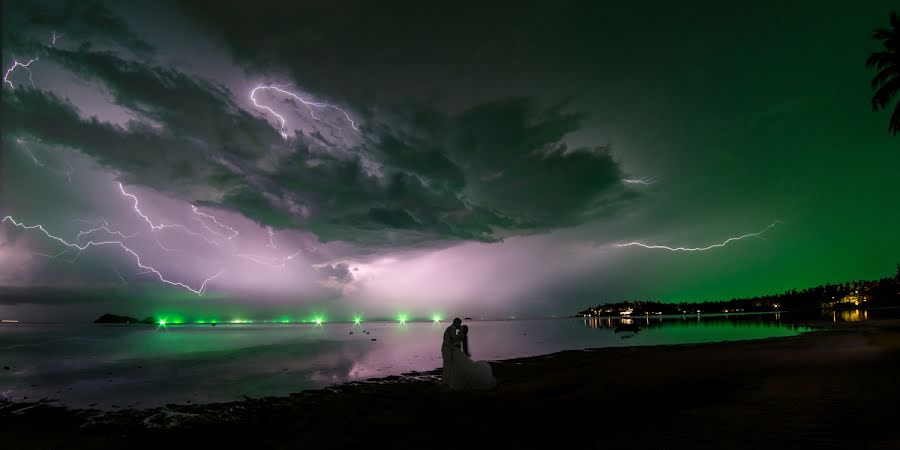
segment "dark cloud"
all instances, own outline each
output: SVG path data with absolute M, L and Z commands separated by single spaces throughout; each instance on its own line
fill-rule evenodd
M 353 275 L 347 263 L 339 263 L 332 265 L 325 265 L 317 268 L 318 272 L 327 280 L 332 279 L 340 283 L 348 283 L 353 281 Z
M 454 2 L 372 1 L 236 2 L 127 2 L 12 0 L 3 2 L 3 59 L 41 57 L 34 67 L 35 89 L 20 67 L 3 90 L 3 199 L 16 199 L 14 213 L 67 230 L 79 196 L 94 198 L 114 177 L 161 191 L 166 202 L 174 197 L 207 206 L 238 222 L 229 209 L 275 229 L 277 249 L 266 244 L 264 228 L 242 234 L 263 257 L 315 246 L 318 250 L 306 263 L 360 260 L 346 291 L 386 278 L 391 298 L 403 283 L 417 284 L 407 297 L 433 296 L 436 282 L 472 289 L 453 294 L 460 298 L 541 298 L 581 303 L 595 291 L 607 296 L 673 295 L 691 298 L 759 292 L 869 276 L 894 265 L 897 213 L 883 207 L 897 196 L 897 153 L 866 104 L 871 95 L 864 59 L 876 46 L 870 31 L 884 25 L 891 2 L 683 2 Z M 245 90 L 256 82 L 291 85 L 309 97 L 345 108 L 361 130 L 356 134 L 335 110 L 323 110 L 318 123 L 293 101 L 265 93 L 266 103 L 292 114 L 283 140 L 271 113 L 250 108 Z M 689 255 L 637 250 L 605 253 L 604 243 L 637 240 L 670 245 L 704 245 L 759 228 L 776 217 L 790 224 L 768 247 L 749 240 L 713 252 Z M 37 240 L 0 246 L 0 251 L 30 264 L 26 270 L 8 269 L 0 277 L 15 285 L 24 274 L 61 285 L 65 280 L 32 261 L 31 249 L 55 244 Z M 88 155 L 71 185 L 50 163 L 37 168 L 27 153 L 72 155 L 60 145 Z M 392 276 L 394 260 L 417 252 L 438 255 L 429 277 Z M 330 265 L 323 274 L 296 259 L 304 271 L 303 282 L 330 280 L 325 296 L 344 291 L 342 269 Z M 231 273 L 220 284 L 245 276 L 246 298 L 270 285 L 267 277 L 296 274 L 276 269 L 259 278 L 250 270 Z M 601 255 L 583 265 L 568 253 L 555 255 L 531 240 Z M 115 273 L 101 264 L 112 252 L 67 268 L 97 265 L 98 283 L 118 282 Z M 658 185 L 623 187 L 622 166 L 635 178 L 652 178 Z M 883 220 L 863 221 L 847 211 L 884 210 Z M 540 288 L 533 280 L 550 271 L 563 281 Z M 551 267 L 571 263 L 585 274 L 570 278 Z M 287 229 L 309 230 L 328 245 Z M 473 247 L 472 252 L 452 258 L 454 247 Z M 180 275 L 182 258 L 166 259 Z M 93 184 L 76 179 L 84 173 L 98 176 Z M 50 42 L 53 31 L 66 34 L 54 47 Z M 265 265 L 247 260 L 248 267 L 267 272 Z M 615 159 L 603 144 L 615 141 Z M 639 204 L 631 203 L 637 191 L 646 193 Z M 488 245 L 456 241 L 507 242 Z M 475 272 L 491 274 L 474 281 Z
M 382 164 L 380 178 L 367 174 L 362 159 L 299 153 L 283 161 L 273 178 L 277 185 L 296 195 L 312 217 L 304 223 L 324 239 L 353 239 L 376 230 L 389 229 L 414 239 L 423 237 L 495 240 L 499 231 L 532 232 L 579 224 L 610 211 L 611 199 L 623 200 L 632 194 L 620 188 L 621 171 L 606 148 L 566 148 L 563 138 L 581 127 L 582 115 L 561 113 L 558 109 L 540 110 L 528 99 L 511 99 L 484 104 L 448 117 L 431 110 L 429 123 L 411 123 L 415 133 L 404 133 L 390 127 L 377 128 L 378 137 L 369 152 Z
M 203 159 L 195 153 L 171 151 L 167 156 L 165 149 L 183 148 L 184 141 L 173 136 L 162 134 L 150 126 L 133 123 L 127 129 L 90 118 L 82 118 L 74 106 L 50 93 L 29 89 L 21 89 L 3 96 L 4 131 L 11 134 L 31 136 L 47 144 L 53 144 L 76 149 L 94 157 L 99 163 L 122 171 L 125 179 L 169 191 L 177 191 L 179 185 L 198 176 L 204 167 L 197 164 Z
M 584 116 L 580 114 L 567 114 L 555 109 L 543 111 L 537 109 L 526 99 L 514 99 L 485 104 L 467 111 L 454 119 L 448 130 L 448 138 L 456 160 L 471 175 L 467 179 L 466 193 L 479 203 L 499 211 L 507 216 L 518 217 L 526 222 L 551 227 L 578 223 L 586 219 L 604 195 L 618 186 L 622 173 L 606 147 L 568 149 L 563 138 L 581 127 Z
M 579 81 L 565 89 L 572 95 L 590 79 L 593 83 L 604 74 L 596 69 L 603 63 L 602 50 L 607 49 L 611 40 L 598 40 L 597 30 L 608 30 L 609 6 L 594 2 L 459 2 L 436 4 L 403 0 L 382 2 L 354 1 L 342 2 L 340 9 L 325 1 L 283 3 L 270 1 L 248 3 L 230 2 L 211 8 L 203 1 L 178 2 L 179 6 L 226 44 L 239 61 L 256 70 L 263 68 L 285 70 L 311 90 L 332 99 L 347 100 L 359 107 L 388 104 L 411 97 L 419 99 L 435 98 L 455 104 L 469 105 L 526 82 L 564 77 L 566 82 Z M 542 87 L 558 89 L 558 83 Z
M 351 153 L 329 153 L 310 149 L 311 141 L 299 138 L 298 147 L 285 155 L 273 170 L 254 169 L 254 163 L 269 147 L 287 148 L 268 124 L 232 106 L 218 87 L 190 80 L 174 71 L 155 71 L 133 62 L 119 61 L 114 55 L 83 52 L 76 69 L 103 82 L 114 94 L 118 104 L 137 108 L 162 126 L 158 127 L 134 121 L 124 128 L 82 117 L 72 104 L 43 91 L 24 89 L 4 97 L 3 110 L 9 132 L 28 134 L 44 142 L 76 148 L 96 158 L 98 162 L 121 171 L 126 180 L 148 185 L 165 192 L 189 192 L 192 185 L 217 186 L 224 195 L 219 206 L 233 208 L 262 223 L 282 228 L 301 227 L 310 229 L 324 240 L 345 240 L 374 245 L 388 242 L 409 243 L 435 239 L 495 240 L 498 231 L 534 232 L 578 224 L 609 211 L 601 206 L 611 198 L 620 198 L 627 193 L 619 188 L 620 169 L 605 148 L 568 149 L 561 139 L 579 127 L 580 116 L 536 109 L 528 100 L 516 99 L 482 105 L 428 127 L 418 127 L 418 138 L 386 128 L 378 130 L 380 137 Z M 364 158 L 374 158 L 380 166 L 378 176 L 367 171 Z M 77 60 L 66 52 L 57 52 L 64 63 Z
M 3 2 L 4 41 L 10 38 L 21 43 L 22 33 L 26 32 L 33 33 L 38 30 L 47 34 L 40 39 L 51 45 L 53 34 L 89 47 L 93 44 L 99 44 L 127 49 L 138 55 L 146 56 L 154 52 L 154 47 L 142 39 L 120 18 L 115 15 L 101 2 L 94 0 L 71 0 L 63 2 L 50 2 L 30 0 L 11 0 Z
M 38 89 L 18 89 L 3 98 L 4 131 L 30 136 L 44 143 L 75 148 L 116 171 L 129 183 L 146 185 L 193 202 L 236 210 L 255 221 L 280 228 L 307 228 L 324 241 L 343 240 L 366 246 L 405 245 L 437 240 L 470 239 L 490 242 L 511 234 L 540 232 L 582 223 L 609 212 L 631 194 L 620 187 L 620 169 L 606 148 L 568 148 L 565 138 L 582 127 L 586 115 L 566 111 L 563 106 L 541 107 L 535 99 L 522 97 L 482 102 L 454 113 L 418 102 L 397 102 L 363 125 L 359 141 L 348 145 L 311 130 L 284 141 L 270 122 L 243 109 L 226 87 L 177 70 L 131 59 L 121 54 L 84 46 L 72 51 L 31 42 L 45 57 L 110 95 L 114 103 L 135 115 L 122 127 L 87 117 L 66 99 Z M 198 189 L 215 190 L 210 198 L 193 198 Z M 96 21 L 107 14 L 97 8 L 89 10 Z

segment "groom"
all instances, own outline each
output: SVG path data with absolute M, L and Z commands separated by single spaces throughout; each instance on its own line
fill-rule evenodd
M 454 347 L 459 348 L 462 338 L 459 334 L 459 329 L 462 323 L 462 319 L 455 318 L 450 326 L 448 326 L 443 335 L 443 341 L 441 349 L 443 361 L 443 374 L 442 381 L 444 385 L 449 384 L 449 369 L 452 357 L 452 352 Z

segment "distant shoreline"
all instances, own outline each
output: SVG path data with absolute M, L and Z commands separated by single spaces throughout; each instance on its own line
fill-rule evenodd
M 804 314 L 813 315 L 823 310 L 819 309 L 783 310 L 740 312 L 711 312 L 672 314 L 657 314 L 586 316 L 534 317 L 512 319 L 508 318 L 497 318 L 469 319 L 474 322 L 512 322 L 550 320 L 588 319 L 614 319 L 629 318 L 633 319 L 660 318 L 711 317 L 744 316 L 779 314 Z M 27 325 L 31 324 L 62 325 L 88 325 L 119 326 L 158 327 L 158 322 L 149 323 L 141 320 L 129 323 L 87 321 L 69 322 L 52 322 L 22 321 L 16 320 L 14 321 L 5 321 L 1 325 Z M 317 326 L 315 322 L 307 321 L 294 321 L 286 322 L 269 320 L 235 322 L 229 321 L 215 322 L 216 326 L 255 325 L 304 325 Z M 880 306 L 876 307 L 863 307 L 844 309 L 837 309 L 836 311 L 866 310 L 870 311 L 889 310 L 900 310 L 900 306 Z M 177 323 L 166 323 L 167 327 L 205 325 L 212 326 L 211 322 L 181 322 Z M 354 320 L 335 320 L 322 323 L 321 326 L 334 325 L 354 325 Z M 388 324 L 397 323 L 397 320 L 385 319 L 371 319 L 363 323 Z M 402 323 L 430 324 L 434 321 L 410 319 Z M 441 324 L 450 323 L 445 319 Z

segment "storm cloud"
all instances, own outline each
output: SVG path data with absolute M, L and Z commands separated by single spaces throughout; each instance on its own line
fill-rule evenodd
M 190 307 L 337 309 L 394 312 L 414 305 L 420 310 L 566 313 L 603 299 L 651 298 L 685 300 L 754 295 L 834 281 L 877 276 L 892 269 L 900 244 L 893 229 L 898 214 L 888 207 L 900 189 L 892 170 L 900 161 L 868 105 L 870 89 L 864 62 L 872 29 L 882 25 L 889 1 L 852 4 L 662 2 L 427 3 L 406 1 L 292 2 L 131 2 L 127 1 L 3 1 L 3 83 L 0 218 L 0 284 L 48 309 L 63 296 L 36 290 L 63 286 L 110 299 L 140 298 L 141 306 L 165 301 L 174 308 L 200 295 L 211 302 Z M 777 219 L 781 225 L 766 234 L 707 252 L 677 253 L 615 244 L 637 241 L 660 245 L 701 247 L 762 229 Z M 861 220 L 859 211 L 885 211 L 881 220 Z M 16 300 L 17 315 L 29 302 Z
M 621 171 L 606 147 L 569 148 L 563 139 L 581 127 L 585 114 L 564 112 L 562 107 L 541 108 L 528 98 L 511 98 L 484 103 L 451 115 L 412 104 L 388 114 L 409 119 L 397 125 L 378 121 L 361 129 L 362 137 L 353 146 L 341 146 L 318 133 L 296 134 L 284 140 L 267 120 L 239 106 L 228 88 L 172 69 L 132 60 L 110 51 L 64 50 L 33 43 L 46 57 L 108 93 L 114 103 L 135 115 L 124 126 L 98 121 L 55 94 L 23 87 L 3 97 L 6 133 L 79 150 L 118 173 L 123 181 L 146 185 L 189 201 L 236 210 L 266 226 L 309 229 L 325 241 L 340 240 L 369 245 L 416 244 L 432 240 L 465 239 L 492 241 L 511 233 L 529 233 L 576 225 L 607 213 L 631 194 L 620 187 Z M 188 197 L 211 187 L 216 189 L 208 198 Z

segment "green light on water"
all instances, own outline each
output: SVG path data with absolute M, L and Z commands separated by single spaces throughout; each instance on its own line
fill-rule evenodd
M 160 326 L 165 327 L 167 325 L 167 321 L 164 319 L 159 319 L 158 324 Z
M 441 316 L 437 314 L 433 314 L 432 318 L 435 323 L 439 323 L 441 320 Z
M 314 318 L 315 326 L 322 326 L 323 322 L 324 322 L 324 318 L 320 316 L 318 316 Z
M 397 316 L 397 320 L 398 320 L 400 324 L 406 324 L 408 318 L 407 314 L 400 314 Z
M 359 316 L 355 316 L 353 320 L 354 321 L 354 325 L 360 325 L 362 320 L 363 319 Z

